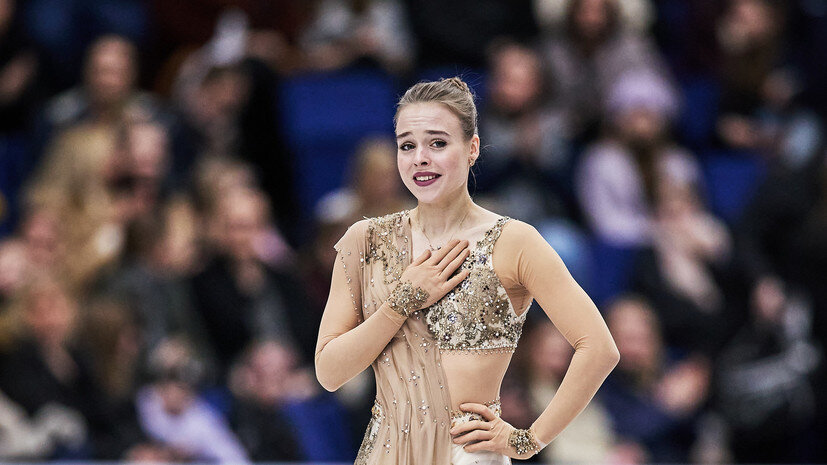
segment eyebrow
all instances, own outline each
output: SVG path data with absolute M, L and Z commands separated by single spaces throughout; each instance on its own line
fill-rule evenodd
M 424 131 L 428 134 L 433 135 L 442 135 L 450 137 L 450 134 L 444 131 L 436 130 L 428 130 Z M 396 139 L 398 139 L 406 137 L 411 135 L 412 133 L 409 131 L 396 135 Z

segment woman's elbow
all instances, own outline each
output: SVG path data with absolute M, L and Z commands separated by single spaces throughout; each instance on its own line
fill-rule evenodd
M 316 377 L 319 383 L 323 388 L 329 392 L 333 392 L 337 390 L 341 387 L 343 383 L 331 376 L 325 373 L 316 364 Z
M 608 371 L 610 372 L 616 367 L 619 362 L 620 358 L 620 354 L 614 341 L 610 341 L 606 348 L 602 352 L 602 357 L 606 364 Z
M 330 392 L 338 390 L 344 383 L 337 379 L 324 366 L 321 360 L 322 351 L 318 351 L 315 357 L 315 372 L 317 380 L 324 389 Z

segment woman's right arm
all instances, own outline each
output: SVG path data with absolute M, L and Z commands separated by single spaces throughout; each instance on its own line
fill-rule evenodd
M 387 302 L 382 303 L 379 309 L 368 317 L 363 323 L 359 324 L 359 316 L 354 310 L 344 268 L 336 266 L 333 272 L 330 294 L 321 321 L 315 356 L 316 375 L 321 385 L 328 391 L 334 391 L 370 365 L 381 352 L 405 321 L 406 317 L 390 309 Z
M 341 249 L 333 273 L 330 293 L 321 321 L 315 356 L 316 377 L 327 391 L 334 391 L 365 369 L 377 358 L 408 317 L 393 310 L 388 302 L 383 302 L 377 311 L 372 314 L 360 324 L 362 297 L 360 291 L 360 282 L 350 275 L 357 270 L 337 265 L 341 258 Z M 466 269 L 451 278 L 450 276 L 468 255 L 467 241 L 456 241 L 453 245 L 431 254 L 429 250 L 416 259 L 402 274 L 399 283 L 411 282 L 414 286 L 426 290 L 429 296 L 421 308 L 425 308 L 443 296 L 468 275 Z

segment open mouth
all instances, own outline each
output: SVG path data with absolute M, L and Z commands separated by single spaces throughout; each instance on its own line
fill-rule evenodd
M 414 182 L 419 186 L 427 186 L 434 183 L 438 179 L 442 176 L 435 173 L 417 173 L 414 177 Z

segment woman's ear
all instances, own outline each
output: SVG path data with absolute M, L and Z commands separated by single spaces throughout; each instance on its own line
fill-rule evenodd
M 480 153 L 480 138 L 476 133 L 471 139 L 470 143 L 469 164 L 473 165 L 478 157 Z

